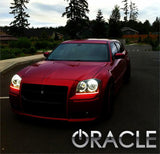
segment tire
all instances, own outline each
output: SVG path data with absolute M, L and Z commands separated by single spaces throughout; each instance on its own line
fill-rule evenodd
M 114 89 L 114 85 L 112 81 L 110 82 L 109 82 L 105 91 L 104 100 L 103 98 L 102 113 L 102 119 L 109 119 L 111 117 L 113 110 L 113 103 Z

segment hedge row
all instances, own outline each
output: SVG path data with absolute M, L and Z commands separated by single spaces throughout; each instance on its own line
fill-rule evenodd
M 61 41 L 37 41 L 39 40 L 35 41 L 31 41 L 30 39 L 26 38 L 20 38 L 16 41 L 12 41 L 8 43 L 10 44 L 6 45 L 7 44 L 1 44 L 0 57 L 1 61 L 3 59 L 13 58 L 26 55 L 31 54 L 35 54 L 37 50 L 51 50 L 53 49 L 61 43 Z
M 36 41 L 34 44 L 34 45 L 37 50 L 44 49 L 52 50 L 53 49 L 61 43 L 60 41 L 56 41 L 52 42 L 48 41 Z
M 0 60 L 12 58 L 14 58 L 26 55 L 29 54 L 27 55 L 32 54 L 34 54 L 36 51 L 37 50 L 33 47 L 31 47 L 27 49 L 25 48 L 19 49 L 21 48 L 1 48 L 0 53 Z
M 42 41 L 37 41 L 39 40 L 32 42 L 27 38 L 21 38 L 16 41 L 13 41 L 9 43 L 9 47 L 12 48 L 20 48 L 20 49 L 24 48 L 28 49 L 32 47 L 33 47 L 37 50 L 44 49 L 48 49 L 50 50 L 54 48 L 62 42 L 60 41 L 51 41 L 53 42 L 49 41 L 44 41 L 46 40 Z

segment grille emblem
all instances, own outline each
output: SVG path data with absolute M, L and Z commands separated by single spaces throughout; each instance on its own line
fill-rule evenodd
M 44 92 L 45 91 L 41 90 L 41 94 L 44 94 Z

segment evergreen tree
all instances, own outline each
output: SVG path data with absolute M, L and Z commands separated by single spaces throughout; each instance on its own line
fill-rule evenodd
M 153 22 L 152 27 L 152 31 L 155 32 L 160 32 L 160 17 L 156 17 L 156 20 Z
M 14 0 L 14 2 L 10 4 L 13 5 L 9 8 L 13 10 L 9 13 L 14 15 L 14 19 L 10 24 L 12 29 L 17 30 L 16 33 L 19 35 L 23 35 L 24 33 L 24 29 L 28 27 L 30 24 L 28 22 L 29 15 L 25 12 L 25 9 L 27 9 L 26 4 L 29 3 L 29 0 Z
M 92 32 L 93 37 L 99 38 L 103 38 L 107 37 L 107 33 L 106 24 L 101 10 L 98 10 L 97 17 L 96 15 L 96 19 L 93 23 L 93 27 Z
M 82 34 L 84 29 L 85 29 L 87 24 L 88 24 L 89 19 L 87 15 L 85 14 L 89 12 L 88 6 L 88 2 L 85 0 L 66 0 L 69 1 L 69 6 L 67 6 L 65 12 L 61 15 L 63 16 L 67 16 L 68 20 L 67 23 L 66 28 L 68 32 L 68 33 L 72 39 L 79 38 L 83 37 L 80 35 Z
M 87 1 L 85 0 L 66 0 L 69 1 L 69 5 L 70 6 L 66 7 L 66 11 L 61 15 L 64 16 L 66 15 L 68 19 L 74 21 L 78 21 L 82 19 L 89 19 L 87 15 L 85 14 L 89 12 L 88 5 Z
M 97 22 L 101 22 L 104 23 L 105 22 L 104 19 L 103 15 L 101 10 L 99 9 L 97 14 L 96 19 Z
M 66 26 L 65 25 L 67 35 L 69 35 L 69 38 L 67 39 L 82 39 L 88 36 L 84 35 L 86 32 L 87 31 L 89 30 L 89 21 L 84 19 L 82 19 L 78 21 L 79 22 L 72 20 L 68 20 Z
M 151 25 L 149 21 L 147 19 L 143 24 L 143 34 L 148 34 L 149 33 L 151 29 Z
M 114 10 L 113 8 L 112 13 L 109 20 L 109 37 L 110 37 L 113 38 L 111 37 L 116 38 L 121 37 L 120 22 L 120 11 L 119 6 L 115 5 Z
M 136 21 L 138 16 L 138 9 L 136 5 L 134 5 L 136 4 L 131 1 L 130 6 L 130 20 L 132 20 Z
M 124 3 L 124 8 L 121 9 L 124 11 L 124 12 L 125 17 L 124 15 L 124 21 L 127 22 L 128 20 L 128 12 L 129 14 L 128 10 L 129 12 L 128 7 L 128 0 L 123 0 L 122 3 Z
M 112 11 L 112 13 L 110 17 L 110 19 L 114 20 L 115 22 L 119 22 L 120 20 L 120 7 L 117 5 L 115 5 L 115 7 Z

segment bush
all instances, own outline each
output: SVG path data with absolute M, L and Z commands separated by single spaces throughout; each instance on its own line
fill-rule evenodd
M 49 43 L 48 41 L 39 41 L 35 43 L 35 47 L 37 50 L 42 49 L 48 49 Z
M 36 48 L 35 47 L 31 47 L 28 51 L 30 52 L 27 53 L 31 54 L 35 54 L 36 52 Z
M 10 41 L 9 43 L 9 47 L 12 48 L 17 48 L 17 42 L 15 41 Z
M 12 49 L 9 50 L 12 50 L 10 51 L 14 53 L 16 57 L 20 55 L 22 53 L 22 49 L 16 48 Z
M 16 41 L 13 41 L 9 43 L 9 47 L 12 48 L 22 48 L 20 49 L 24 48 L 29 49 L 31 46 L 31 41 L 27 38 L 20 38 Z
M 52 43 L 52 49 L 57 47 L 61 42 L 62 41 L 56 41 Z
M 44 49 L 50 50 L 58 46 L 61 42 L 62 41 L 56 41 L 52 42 L 48 41 L 39 41 L 34 44 L 36 45 L 34 45 L 37 50 Z
M 153 50 L 158 50 L 159 44 L 159 39 L 157 38 L 158 39 L 153 39 L 150 37 L 146 37 L 148 38 L 144 39 L 144 43 L 150 44 L 152 46 Z
M 1 60 L 9 58 L 15 58 L 16 56 L 15 57 L 15 52 L 12 52 L 14 51 L 8 48 L 4 48 L 6 49 L 1 49 L 0 52 L 0 58 Z
M 19 56 L 24 55 L 23 51 L 24 53 L 23 49 L 15 48 L 10 49 L 12 48 L 4 48 L 6 49 L 1 49 L 0 52 L 0 59 L 3 60 L 4 59 L 15 58 Z
M 23 48 L 21 49 L 22 53 L 27 54 L 28 54 L 29 50 L 30 49 Z
M 9 48 L 4 48 L 6 49 L 1 49 L 0 52 L 0 58 L 1 60 L 9 58 L 14 58 L 15 56 L 16 55 L 12 52 L 11 51 Z

